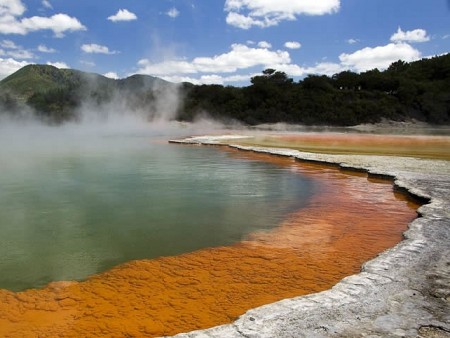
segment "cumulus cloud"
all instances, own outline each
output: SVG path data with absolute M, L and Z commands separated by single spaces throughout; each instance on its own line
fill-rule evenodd
M 346 69 L 343 65 L 336 63 L 326 62 L 322 62 L 312 66 L 308 67 L 304 67 L 294 64 L 284 64 L 276 65 L 272 68 L 284 72 L 290 76 L 296 76 L 301 77 L 310 74 L 315 74 L 326 75 L 331 76 Z
M 337 73 L 344 71 L 346 68 L 342 65 L 337 63 L 327 62 L 320 62 L 322 63 L 318 63 L 314 66 L 305 68 L 305 74 L 317 74 L 331 76 Z
M 299 42 L 293 41 L 289 41 L 285 43 L 284 46 L 289 49 L 299 49 L 301 48 L 301 44 Z
M 0 43 L 0 47 L 10 49 L 20 49 L 21 47 L 15 44 L 13 41 L 9 40 L 2 40 Z
M 0 49 L 0 55 L 3 56 L 7 56 L 11 57 L 15 59 L 31 59 L 35 57 L 35 55 L 30 51 L 25 49 L 21 46 L 15 44 L 13 41 L 9 40 L 2 40 L 0 43 L 0 47 L 4 49 Z
M 265 25 L 263 21 L 253 19 L 250 17 L 239 14 L 239 13 L 232 12 L 227 15 L 227 16 L 226 20 L 227 24 L 243 29 L 248 29 L 252 27 L 252 26 L 265 27 Z
M 32 59 L 36 56 L 33 53 L 27 50 L 11 50 L 4 52 L 3 50 L 4 55 L 6 55 L 16 59 L 22 59 L 20 60 L 27 59 Z
M 65 32 L 71 32 L 75 31 L 86 30 L 85 26 L 81 24 L 79 20 L 73 17 L 61 13 L 48 17 L 35 16 L 28 18 L 19 18 L 22 16 L 26 9 L 21 0 L 3 0 L 0 4 L 0 34 L 16 34 L 25 35 L 31 32 L 42 30 L 52 30 L 56 37 L 63 37 Z
M 262 28 L 277 25 L 281 22 L 287 20 L 296 20 L 298 15 L 322 15 L 334 13 L 338 11 L 340 7 L 340 0 L 304 0 L 300 1 L 284 0 L 271 1 L 265 0 L 226 0 L 224 9 L 228 14 L 226 20 L 228 24 L 239 28 L 246 29 L 256 26 Z
M 144 58 L 138 62 L 138 73 L 160 76 L 167 81 L 176 82 L 190 82 L 196 84 L 219 84 L 243 82 L 248 82 L 251 77 L 261 73 L 250 74 L 249 71 L 255 71 L 254 67 L 259 67 L 260 69 L 271 68 L 284 72 L 289 76 L 300 77 L 310 74 L 315 74 L 331 76 L 346 70 L 361 72 L 377 68 L 381 70 L 385 69 L 394 62 L 400 60 L 411 62 L 422 58 L 421 52 L 409 44 L 401 41 L 380 46 L 363 48 L 351 53 L 341 53 L 336 62 L 323 60 L 313 65 L 299 65 L 292 62 L 288 50 L 271 50 L 271 45 L 266 41 L 257 42 L 247 40 L 246 44 L 233 44 L 228 52 L 210 57 L 197 57 L 191 60 L 186 59 L 170 60 L 156 63 Z M 289 49 L 301 48 L 301 43 L 294 41 L 288 41 L 283 45 Z
M 42 44 L 40 44 L 37 48 L 38 51 L 44 53 L 56 53 L 56 50 L 52 48 L 50 48 Z
M 119 77 L 117 73 L 115 72 L 108 72 L 104 74 L 102 74 L 106 77 L 113 79 L 119 79 Z
M 53 66 L 60 69 L 66 69 L 70 68 L 66 63 L 62 62 L 48 62 L 45 64 Z
M 114 15 L 108 17 L 107 19 L 113 22 L 124 21 L 128 21 L 137 20 L 137 15 L 131 12 L 126 9 L 119 9 L 117 13 Z
M 406 42 L 415 43 L 426 42 L 430 40 L 430 37 L 428 36 L 426 31 L 422 29 L 417 29 L 410 31 L 403 31 L 399 26 L 397 32 L 392 35 L 390 39 L 390 41 L 395 42 Z
M 81 50 L 86 53 L 91 54 L 109 54 L 107 55 L 117 54 L 117 51 L 110 51 L 108 47 L 106 46 L 95 44 L 84 44 L 81 46 Z
M 360 41 L 357 39 L 356 39 L 351 38 L 347 40 L 347 43 L 350 44 L 354 44 Z
M 265 48 L 253 48 L 240 44 L 232 44 L 230 52 L 210 57 L 199 57 L 195 58 L 191 61 L 181 60 L 173 60 L 157 63 L 153 63 L 146 59 L 140 60 L 138 64 L 140 67 L 139 72 L 144 74 L 157 75 L 194 74 L 197 73 L 227 73 L 256 66 L 264 66 L 268 67 L 275 64 L 279 64 L 290 63 L 291 60 L 288 52 L 284 51 L 272 51 Z
M 41 17 L 35 16 L 30 18 L 26 18 L 21 20 L 21 25 L 25 32 L 31 32 L 41 30 L 52 30 L 56 37 L 63 37 L 65 32 L 69 31 L 70 32 L 84 30 L 87 28 L 81 24 L 77 19 L 69 16 L 65 14 L 56 14 L 50 17 Z
M 24 61 L 18 61 L 11 58 L 7 58 L 7 59 L 0 58 L 0 79 L 2 79 L 10 75 L 18 70 L 23 67 L 29 64 L 28 62 Z
M 258 47 L 262 48 L 266 48 L 268 49 L 272 48 L 272 46 L 269 42 L 265 41 L 261 41 L 258 43 Z
M 175 18 L 179 16 L 180 12 L 175 8 L 172 8 L 165 14 L 172 18 Z
M 374 47 L 375 48 L 367 47 L 350 54 L 342 53 L 339 58 L 343 66 L 354 69 L 359 72 L 376 68 L 381 69 L 385 69 L 392 63 L 399 60 L 409 62 L 417 60 L 421 57 L 421 53 L 410 45 L 405 43 L 390 43 L 389 45 Z
M 20 16 L 24 13 L 26 9 L 25 7 L 20 0 L 3 0 L 0 4 L 0 18 L 7 16 L 14 16 L 12 17 Z
M 198 78 L 191 77 L 187 76 L 176 76 L 178 75 L 170 76 L 163 76 L 162 79 L 171 82 L 178 83 L 185 82 L 189 82 L 196 85 L 209 84 L 219 84 L 223 85 L 226 83 L 235 83 L 249 81 L 250 78 L 257 75 L 261 75 L 258 73 L 253 74 L 237 75 L 226 76 L 215 74 L 207 75 L 203 75 Z
M 319 63 L 311 67 L 304 67 L 291 63 L 291 59 L 288 52 L 279 50 L 275 51 L 271 50 L 267 42 L 263 41 L 257 44 L 257 47 L 251 47 L 241 44 L 233 44 L 229 52 L 211 57 L 198 57 L 191 60 L 172 60 L 156 63 L 151 62 L 147 59 L 143 59 L 138 62 L 139 69 L 137 73 L 159 76 L 168 81 L 175 82 L 189 82 L 195 84 L 219 84 L 243 82 L 248 81 L 253 76 L 261 74 L 259 73 L 248 73 L 252 67 L 271 68 L 284 72 L 290 76 L 304 76 L 308 74 L 325 74 L 330 76 L 349 68 L 341 64 L 337 63 L 325 62 Z M 247 74 L 241 74 L 246 71 L 247 69 Z

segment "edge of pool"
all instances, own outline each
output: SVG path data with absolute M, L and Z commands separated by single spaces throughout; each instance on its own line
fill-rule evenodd
M 170 143 L 226 146 L 245 151 L 250 151 L 294 158 L 297 160 L 336 165 L 342 169 L 368 172 L 368 176 L 381 176 L 394 179 L 394 189 L 408 193 L 426 203 L 418 209 L 419 217 L 410 223 L 402 241 L 394 247 L 383 252 L 362 266 L 360 273 L 346 277 L 329 290 L 318 293 L 283 300 L 249 310 L 232 323 L 206 329 L 175 335 L 179 338 L 234 337 L 422 337 L 450 337 L 450 161 L 374 155 L 336 155 L 301 152 L 293 149 L 242 146 L 221 142 L 244 137 L 227 135 L 223 136 L 202 136 L 170 141 Z

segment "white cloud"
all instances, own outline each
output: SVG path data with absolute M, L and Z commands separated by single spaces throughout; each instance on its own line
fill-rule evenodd
M 248 29 L 252 27 L 252 26 L 265 27 L 269 26 L 269 22 L 264 23 L 266 22 L 260 20 L 256 20 L 252 18 L 235 12 L 232 12 L 228 14 L 226 18 L 226 22 L 230 25 L 243 29 Z
M 119 77 L 117 73 L 113 72 L 108 72 L 104 74 L 102 74 L 106 77 L 113 79 L 119 79 Z
M 136 14 L 135 14 L 131 12 L 126 9 L 119 9 L 117 13 L 114 15 L 108 17 L 107 19 L 113 22 L 124 21 L 129 21 L 136 20 L 137 18 Z
M 47 0 L 43 0 L 42 3 L 42 4 L 45 8 L 52 9 L 53 7 L 51 3 L 49 3 L 51 2 Z
M 172 8 L 165 14 L 172 18 L 175 18 L 179 16 L 180 12 L 175 8 Z
M 51 48 L 48 47 L 42 44 L 40 44 L 37 48 L 38 51 L 44 53 L 55 53 L 56 51 L 55 49 Z
M 26 9 L 25 7 L 20 0 L 2 0 L 0 3 L 0 18 L 6 16 L 14 16 L 12 17 L 20 16 L 24 13 Z
M 24 47 L 17 45 L 12 41 L 10 40 L 2 40 L 0 43 L 0 47 L 1 47 L 7 50 L 0 49 L 0 55 L 5 56 L 9 56 L 15 59 L 31 59 L 35 57 L 35 55 L 30 51 L 22 48 Z
M 450 38 L 450 34 L 446 34 L 448 35 L 445 35 L 441 38 L 444 39 L 449 39 Z
M 139 70 L 136 72 L 150 75 L 159 76 L 168 81 L 175 82 L 190 82 L 194 84 L 219 84 L 243 82 L 248 82 L 251 77 L 259 74 L 239 74 L 244 70 L 254 67 L 260 67 L 261 69 L 270 68 L 285 72 L 289 76 L 304 76 L 307 74 L 321 74 L 332 75 L 346 69 L 344 65 L 337 63 L 325 62 L 319 63 L 312 67 L 304 67 L 291 63 L 291 59 L 287 51 L 272 51 L 268 49 L 266 43 L 259 42 L 257 47 L 250 47 L 246 45 L 238 44 L 233 44 L 229 52 L 211 57 L 198 57 L 191 60 L 171 60 L 158 63 L 153 63 L 146 59 L 143 59 L 138 62 Z M 233 73 L 229 75 L 222 75 L 225 73 Z
M 299 49 L 301 48 L 301 44 L 299 42 L 293 41 L 289 41 L 285 43 L 284 46 L 289 49 Z
M 373 48 L 367 47 L 350 54 L 340 54 L 339 58 L 343 66 L 346 66 L 359 72 L 369 70 L 376 68 L 383 69 L 387 68 L 390 64 L 396 61 L 401 60 L 408 62 L 420 59 L 421 53 L 410 45 L 405 43 L 390 43 L 390 44 Z
M 5 53 L 5 55 L 6 55 L 16 59 L 31 59 L 35 57 L 35 55 L 31 52 L 27 50 L 10 50 Z
M 321 62 L 312 67 L 309 67 L 305 68 L 305 73 L 308 74 L 317 74 L 331 76 L 335 74 L 343 71 L 346 69 L 343 65 L 335 63 L 329 62 Z
M 265 0 L 226 0 L 224 9 L 228 14 L 226 20 L 228 24 L 244 29 L 248 29 L 253 26 L 262 27 L 267 27 L 277 25 L 282 21 L 289 20 L 296 20 L 297 15 L 321 15 L 334 13 L 338 11 L 340 7 L 340 0 L 304 0 L 300 1 L 286 0 L 279 0 L 275 1 Z
M 55 36 L 62 37 L 66 31 L 73 31 L 86 30 L 86 27 L 81 24 L 76 18 L 63 14 L 56 14 L 50 17 L 46 17 L 34 16 L 30 18 L 19 18 L 22 16 L 26 9 L 21 0 L 3 0 L 0 4 L 0 34 L 18 34 L 25 35 L 31 32 L 42 30 L 50 30 L 54 32 Z
M 81 46 L 81 50 L 86 53 L 91 54 L 109 54 L 107 55 L 117 54 L 117 51 L 110 51 L 108 47 L 106 46 L 95 44 L 84 44 Z
M 10 49 L 18 49 L 22 48 L 14 43 L 13 41 L 9 40 L 3 40 L 0 42 L 0 46 L 3 48 Z
M 48 62 L 45 64 L 53 66 L 60 69 L 66 69 L 70 68 L 66 63 L 62 62 Z
M 234 75 L 230 76 L 225 76 L 214 74 L 209 75 L 204 75 L 198 78 L 191 77 L 187 76 L 163 76 L 162 79 L 171 82 L 178 83 L 185 82 L 189 82 L 196 85 L 209 84 L 219 84 L 223 85 L 227 83 L 249 82 L 250 78 L 259 74 Z
M 273 47 L 272 46 L 269 42 L 265 41 L 261 41 L 258 43 L 258 47 L 263 48 L 269 49 Z
M 340 64 L 328 62 L 322 62 L 315 65 L 316 66 L 308 67 L 302 67 L 298 65 L 294 64 L 282 64 L 276 65 L 272 67 L 278 71 L 284 72 L 290 76 L 294 76 L 301 77 L 310 74 L 315 74 L 326 75 L 331 76 L 346 69 Z
M 35 16 L 30 18 L 26 18 L 21 21 L 21 25 L 25 30 L 27 32 L 42 30 L 52 30 L 56 37 L 63 37 L 65 32 L 67 31 L 71 32 L 75 31 L 86 30 L 86 27 L 81 24 L 77 19 L 69 16 L 65 14 L 56 14 L 50 17 L 41 17 Z
M 304 76 L 306 73 L 306 69 L 302 67 L 295 64 L 279 64 L 269 68 L 277 69 L 275 70 L 283 72 L 291 76 Z
M 357 39 L 350 38 L 352 39 L 348 39 L 347 42 L 349 44 L 354 44 L 360 41 Z
M 25 18 L 19 21 L 14 16 L 6 16 L 0 17 L 0 34 L 16 34 L 25 35 L 31 32 L 42 30 L 49 30 L 53 31 L 56 37 L 63 37 L 65 32 L 71 32 L 83 30 L 87 29 L 77 19 L 64 14 L 56 14 L 50 17 L 42 17 L 36 16 L 29 18 Z
M 172 60 L 159 63 L 152 63 L 148 60 L 144 59 L 139 61 L 138 65 L 141 67 L 138 72 L 153 75 L 167 75 L 205 73 L 223 73 L 234 72 L 241 69 L 245 69 L 257 66 L 263 66 L 268 67 L 272 65 L 290 63 L 291 61 L 288 51 L 271 51 L 265 48 L 253 48 L 240 44 L 232 44 L 230 52 L 210 57 L 199 57 L 195 58 L 191 61 L 179 60 Z
M 390 41 L 395 42 L 409 42 L 413 43 L 426 42 L 430 40 L 430 37 L 428 36 L 426 31 L 422 29 L 417 29 L 410 31 L 404 31 L 399 27 L 396 33 L 395 33 L 391 36 Z
M 30 63 L 23 61 L 17 61 L 11 58 L 6 59 L 0 58 L 0 79 L 2 79 L 10 75 L 21 68 L 25 66 Z M 0 9 L 1 11 L 1 6 Z

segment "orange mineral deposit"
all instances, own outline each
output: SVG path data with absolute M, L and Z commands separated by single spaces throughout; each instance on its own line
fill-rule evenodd
M 416 216 L 417 205 L 393 191 L 391 182 L 382 180 L 368 180 L 364 174 L 347 174 L 330 167 L 297 163 L 293 160 L 228 150 L 231 155 L 276 163 L 317 181 L 318 189 L 306 207 L 293 213 L 273 230 L 252 234 L 246 239 L 232 246 L 205 249 L 177 256 L 128 262 L 81 282 L 55 282 L 41 289 L 33 289 L 16 293 L 0 289 L 0 337 L 147 337 L 169 335 L 231 322 L 248 309 L 286 298 L 321 291 L 331 287 L 344 277 L 358 272 L 362 263 L 399 242 L 407 226 Z

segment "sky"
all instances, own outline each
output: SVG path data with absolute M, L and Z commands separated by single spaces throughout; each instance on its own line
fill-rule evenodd
M 133 74 L 147 74 L 175 82 L 187 81 L 196 84 L 248 85 L 252 77 L 269 68 L 285 72 L 296 80 L 311 74 L 331 75 L 346 70 L 361 72 L 377 68 L 381 70 L 400 59 L 408 62 L 450 52 L 450 0 L 109 0 L 105 1 L 85 0 L 0 0 L 0 80 L 28 64 L 46 64 L 101 74 L 113 78 L 124 78 Z

